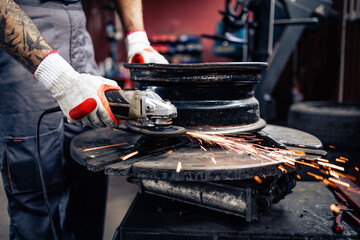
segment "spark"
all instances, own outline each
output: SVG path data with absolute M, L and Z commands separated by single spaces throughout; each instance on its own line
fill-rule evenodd
M 330 175 L 330 172 L 327 170 L 325 170 L 321 169 L 320 172 L 326 175 Z
M 187 135 L 186 136 L 192 143 L 193 139 Z
M 323 179 L 322 182 L 327 185 L 331 187 L 332 188 L 336 189 L 337 187 L 337 185 L 333 182 L 330 181 L 326 179 Z
M 332 204 L 331 203 L 330 208 L 333 212 L 338 213 L 341 211 L 339 207 L 334 204 Z
M 304 161 L 294 161 L 297 163 L 308 166 L 313 168 L 320 169 L 319 166 L 313 163 L 307 163 Z
M 356 169 L 354 170 L 359 171 L 359 168 L 357 167 L 354 168 Z
M 298 174 L 297 177 L 300 181 L 301 177 L 300 174 L 299 176 Z
M 90 151 L 101 149 L 107 148 L 109 147 L 120 146 L 126 144 L 127 144 L 127 142 L 123 142 L 123 143 L 108 145 L 96 147 L 84 149 L 83 151 L 85 152 Z
M 284 164 L 290 167 L 295 169 L 295 165 L 292 165 L 288 163 L 286 163 Z
M 307 154 L 303 151 L 296 150 L 292 149 L 289 149 L 289 151 L 294 152 L 294 153 L 299 155 L 303 155 L 303 156 Z
M 212 162 L 215 164 L 216 164 L 216 161 L 214 157 L 211 157 Z
M 337 183 L 346 187 L 350 187 L 351 186 L 347 183 L 341 181 L 333 178 L 331 177 L 327 179 L 330 179 L 328 180 L 336 183 Z
M 181 162 L 178 162 L 176 170 L 176 172 L 180 172 L 182 168 Z
M 345 175 L 341 176 L 340 174 L 341 177 L 345 177 L 355 182 L 356 180 L 357 182 L 357 178 L 354 176 L 349 175 Z
M 205 147 L 201 146 L 200 147 L 201 149 L 205 151 L 207 151 L 207 149 Z
M 132 157 L 133 156 L 138 154 L 139 152 L 140 151 L 137 151 L 133 152 L 122 157 L 121 156 L 121 160 L 125 161 L 126 160 Z
M 262 181 L 260 177 L 256 176 L 253 178 L 260 184 L 262 184 Z
M 338 174 L 336 172 L 332 171 L 330 171 L 330 175 L 336 178 L 337 179 L 339 179 L 340 178 Z
M 283 172 L 286 173 L 289 172 L 281 165 L 280 164 L 278 168 Z
M 348 161 L 350 159 L 340 156 L 339 158 L 343 160 Z
M 320 162 L 318 162 L 318 164 L 323 166 L 336 169 L 342 171 L 344 171 L 344 168 L 342 167 L 340 167 L 336 165 L 328 163 Z
M 314 177 L 318 180 L 323 180 L 324 178 L 316 174 L 309 172 L 307 172 L 307 174 Z
M 338 172 L 334 170 L 332 170 L 330 171 L 340 176 L 341 177 L 346 177 L 350 179 L 352 178 L 352 176 L 346 175 L 343 173 Z
M 329 160 L 321 158 L 317 158 L 318 161 L 327 162 L 329 162 Z
M 342 163 L 346 163 L 346 160 L 340 159 L 341 158 L 336 158 L 335 161 L 338 162 Z
M 165 154 L 169 154 L 173 152 L 173 150 L 170 150 L 165 153 Z
M 335 149 L 336 149 L 335 146 L 329 145 L 330 148 Z

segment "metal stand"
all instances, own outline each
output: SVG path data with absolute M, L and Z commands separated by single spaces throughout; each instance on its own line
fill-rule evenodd
M 155 240 L 194 239 L 200 240 L 207 239 L 221 239 L 225 240 L 244 239 L 359 239 L 358 234 L 348 225 L 344 222 L 344 231 L 342 235 L 333 233 L 333 216 L 329 206 L 336 201 L 331 192 L 322 184 L 318 182 L 299 182 L 293 194 L 289 195 L 286 199 L 275 205 L 257 221 L 250 223 L 241 218 L 231 215 L 224 214 L 206 209 L 159 197 L 147 194 L 138 194 L 125 217 L 115 233 L 113 240 L 126 240 L 130 239 L 135 240 L 140 239 Z

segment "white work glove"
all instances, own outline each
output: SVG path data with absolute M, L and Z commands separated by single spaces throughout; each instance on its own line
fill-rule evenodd
M 116 82 L 102 77 L 86 74 L 81 74 L 76 71 L 59 55 L 57 51 L 53 51 L 45 57 L 36 70 L 34 76 L 50 90 L 53 96 L 58 102 L 63 112 L 67 117 L 69 122 L 74 124 L 86 126 L 111 127 L 116 127 L 118 123 L 111 111 L 108 101 L 106 99 L 104 92 L 107 90 L 121 90 L 118 86 Z
M 168 64 L 168 61 L 160 54 L 154 49 L 152 48 L 148 39 L 145 31 L 141 30 L 137 31 L 133 31 L 128 34 L 125 39 L 125 43 L 127 51 L 128 61 L 130 63 L 155 63 Z

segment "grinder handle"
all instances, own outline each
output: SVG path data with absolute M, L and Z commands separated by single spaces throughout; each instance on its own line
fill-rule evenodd
M 105 96 L 108 102 L 109 102 L 110 108 L 116 119 L 121 120 L 125 120 L 129 119 L 130 105 L 130 104 L 120 93 L 124 91 L 122 90 L 107 90 L 109 91 L 105 91 Z

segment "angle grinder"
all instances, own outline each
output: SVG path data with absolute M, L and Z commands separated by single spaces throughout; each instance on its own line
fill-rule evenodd
M 138 90 L 111 90 L 104 92 L 109 104 L 112 112 L 117 120 L 126 120 L 125 125 L 129 130 L 151 136 L 162 137 L 171 137 L 184 135 L 188 131 L 184 128 L 179 126 L 172 126 L 172 119 L 177 117 L 177 109 L 170 101 L 164 100 L 156 93 L 151 88 L 144 91 Z

